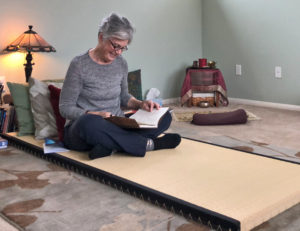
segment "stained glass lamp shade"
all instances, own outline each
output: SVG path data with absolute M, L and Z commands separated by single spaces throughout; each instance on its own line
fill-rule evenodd
M 29 30 L 26 31 L 21 35 L 13 42 L 7 46 L 4 50 L 5 51 L 9 52 L 13 52 L 21 50 L 24 50 L 28 52 L 26 59 L 27 63 L 23 65 L 25 66 L 25 71 L 26 81 L 27 83 L 31 75 L 32 70 L 32 66 L 35 63 L 31 63 L 32 59 L 31 51 L 32 52 L 56 52 L 55 48 L 49 44 L 39 35 L 34 31 L 32 29 L 33 26 L 29 25 Z

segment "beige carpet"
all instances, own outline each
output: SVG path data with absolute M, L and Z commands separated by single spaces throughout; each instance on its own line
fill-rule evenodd
M 80 162 L 86 165 L 100 169 L 141 185 L 187 202 L 227 216 L 240 221 L 242 230 L 249 230 L 294 205 L 300 202 L 300 165 L 254 155 L 186 139 L 183 139 L 182 144 L 174 150 L 164 150 L 148 153 L 145 158 L 135 158 L 124 155 L 115 154 L 109 157 L 90 161 L 84 153 L 72 152 L 60 153 L 64 156 Z M 25 141 L 41 147 L 42 143 L 35 140 L 31 137 L 19 137 Z

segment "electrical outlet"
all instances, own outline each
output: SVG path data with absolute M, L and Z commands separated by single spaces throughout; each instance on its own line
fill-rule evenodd
M 242 66 L 240 64 L 236 64 L 235 69 L 236 75 L 241 76 L 242 74 Z
M 276 66 L 275 69 L 275 78 L 282 78 L 282 70 L 281 66 Z

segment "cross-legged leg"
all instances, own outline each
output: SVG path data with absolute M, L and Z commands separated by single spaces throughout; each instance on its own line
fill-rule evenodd
M 81 151 L 86 150 L 90 150 L 99 145 L 109 150 L 113 151 L 113 150 L 126 152 L 134 156 L 139 156 L 144 157 L 146 150 L 147 138 L 135 132 L 126 130 L 119 127 L 105 120 L 100 116 L 89 114 L 87 114 L 82 116 L 74 122 L 69 126 L 65 128 L 64 141 L 66 146 L 72 149 Z
M 142 129 L 136 130 L 137 133 L 147 138 L 148 138 L 147 147 L 146 146 L 147 151 L 153 150 L 174 148 L 180 144 L 181 140 L 181 136 L 178 134 L 166 134 L 161 137 L 157 137 L 169 128 L 172 120 L 172 117 L 169 111 L 161 118 L 158 128 L 152 129 Z
M 169 128 L 172 121 L 172 117 L 170 113 L 171 112 L 167 112 L 161 119 L 160 123 L 159 124 L 158 128 L 146 129 L 136 129 L 135 132 L 147 138 L 155 139 L 157 137 Z

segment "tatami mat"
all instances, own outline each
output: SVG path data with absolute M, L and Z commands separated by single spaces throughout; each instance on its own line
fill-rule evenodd
M 85 153 L 71 151 L 59 154 L 87 165 L 97 168 L 135 183 L 192 204 L 240 221 L 242 230 L 249 230 L 294 205 L 300 202 L 300 165 L 238 151 L 187 139 L 183 139 L 181 144 L 175 149 L 148 152 L 144 158 L 132 157 L 122 154 L 114 154 L 108 157 L 93 160 L 89 160 Z M 14 133 L 10 135 L 37 146 L 42 147 L 43 141 L 38 141 L 29 136 L 16 137 Z

